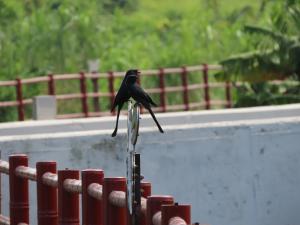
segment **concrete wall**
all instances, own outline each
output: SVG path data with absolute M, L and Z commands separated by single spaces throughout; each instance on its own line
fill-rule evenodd
M 146 125 L 142 127 L 136 149 L 141 152 L 142 172 L 146 180 L 151 181 L 153 185 L 153 194 L 172 194 L 179 203 L 192 204 L 192 215 L 193 221 L 218 225 L 300 225 L 300 216 L 298 212 L 300 207 L 300 153 L 299 149 L 300 127 L 300 120 L 299 105 L 294 105 L 292 112 L 286 109 L 286 117 L 281 107 L 250 109 L 247 116 L 242 117 L 240 113 L 235 121 L 225 120 L 237 111 L 232 110 L 205 112 L 208 118 L 213 118 L 218 113 L 219 122 L 210 122 L 200 123 L 194 112 L 182 114 L 177 120 L 174 114 L 159 116 L 165 130 L 165 134 L 158 133 L 156 128 Z M 112 129 L 75 131 L 60 133 L 47 133 L 7 136 L 0 137 L 0 147 L 3 159 L 7 160 L 9 154 L 21 152 L 29 155 L 30 165 L 34 166 L 37 161 L 56 160 L 60 169 L 68 167 L 77 169 L 92 168 L 103 168 L 107 176 L 125 176 L 126 140 L 125 129 L 121 129 L 120 134 L 115 138 L 109 137 Z M 4 198 L 2 205 L 7 216 L 8 204 L 7 176 L 2 176 L 4 181 L 2 185 L 2 191 Z M 35 205 L 31 205 L 31 224 L 35 224 Z M 31 183 L 31 200 L 35 199 L 35 183 Z M 178 121 L 167 125 L 164 121 L 169 120 Z M 33 129 L 25 129 L 29 133 Z

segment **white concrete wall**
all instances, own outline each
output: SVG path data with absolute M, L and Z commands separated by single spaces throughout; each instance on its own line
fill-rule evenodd
M 282 107 L 268 108 L 249 109 L 248 116 L 252 118 L 243 121 L 240 113 L 235 121 L 226 120 L 235 110 L 204 112 L 208 117 L 212 118 L 218 113 L 219 122 L 200 122 L 194 112 L 182 114 L 177 120 L 172 113 L 159 116 L 159 120 L 163 122 L 165 134 L 158 133 L 156 127 L 150 127 L 150 123 L 142 127 L 136 149 L 141 152 L 142 170 L 146 180 L 151 181 L 153 185 L 153 194 L 172 194 L 179 203 L 192 204 L 192 220 L 216 225 L 300 225 L 300 216 L 298 212 L 300 207 L 300 153 L 299 149 L 300 139 L 300 119 L 299 106 L 294 106 L 293 113 L 287 109 L 285 117 Z M 60 169 L 67 168 L 81 169 L 88 168 L 101 168 L 105 170 L 107 176 L 125 176 L 126 140 L 125 128 L 121 130 L 117 138 L 110 137 L 112 129 L 97 130 L 96 129 L 58 133 L 43 133 L 0 137 L 0 147 L 3 159 L 7 160 L 9 154 L 21 152 L 28 154 L 31 167 L 38 161 L 53 160 L 57 161 Z M 2 176 L 4 180 L 2 187 L 4 213 L 7 215 L 8 203 L 7 176 Z M 31 207 L 31 224 L 35 224 L 35 205 Z M 32 202 L 34 201 L 35 188 L 33 182 L 31 194 Z M 166 125 L 163 120 L 178 121 Z M 80 120 L 83 125 L 85 120 Z M 115 123 L 111 122 L 111 128 Z M 30 129 L 26 129 L 30 134 Z

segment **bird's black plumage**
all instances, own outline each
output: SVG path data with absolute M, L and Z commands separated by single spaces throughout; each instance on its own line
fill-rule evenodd
M 127 76 L 125 83 L 128 89 L 130 96 L 138 103 L 148 110 L 156 124 L 160 132 L 162 133 L 164 132 L 157 120 L 151 108 L 151 106 L 157 106 L 153 101 L 149 95 L 138 85 L 137 81 L 138 77 L 138 73 Z
M 119 115 L 122 108 L 125 102 L 129 100 L 130 96 L 127 88 L 125 83 L 126 79 L 130 74 L 134 74 L 134 72 L 133 70 L 129 70 L 125 75 L 125 76 L 122 82 L 118 92 L 114 100 L 114 102 L 112 106 L 111 113 L 118 105 L 117 118 L 115 128 L 113 134 L 112 132 L 112 137 L 116 136 L 118 128 Z
M 115 129 L 113 133 L 112 134 L 113 137 L 116 136 L 117 131 L 118 127 L 118 123 L 120 111 L 124 103 L 129 100 L 130 96 L 131 97 L 138 103 L 148 110 L 156 124 L 160 132 L 162 133 L 164 132 L 157 120 L 151 108 L 151 106 L 156 106 L 156 105 L 151 98 L 137 83 L 138 76 L 139 72 L 138 70 L 128 70 L 126 73 L 119 90 L 116 96 L 112 107 L 112 111 L 114 110 L 116 106 L 118 106 L 117 119 Z

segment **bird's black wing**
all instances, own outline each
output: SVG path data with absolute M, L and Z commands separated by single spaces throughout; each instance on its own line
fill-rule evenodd
M 156 106 L 156 105 L 151 98 L 139 85 L 135 83 L 135 84 L 128 86 L 130 94 L 136 101 L 140 103 L 146 108 L 150 107 L 151 105 Z
M 112 112 L 116 107 L 116 106 L 127 101 L 130 97 L 130 96 L 124 81 L 121 84 L 121 85 L 117 94 L 115 97 L 111 110 Z

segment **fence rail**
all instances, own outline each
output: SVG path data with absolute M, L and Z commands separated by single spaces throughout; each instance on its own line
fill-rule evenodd
M 81 99 L 81 112 L 67 114 L 57 115 L 57 119 L 64 118 L 89 117 L 96 116 L 105 116 L 111 114 L 109 110 L 107 109 L 101 111 L 99 98 L 108 98 L 111 106 L 113 103 L 114 97 L 116 94 L 115 80 L 123 77 L 126 72 L 116 72 L 98 73 L 94 72 L 90 73 L 84 73 L 83 72 L 76 74 L 62 74 L 58 75 L 50 74 L 46 76 L 22 79 L 18 79 L 11 81 L 0 81 L 0 87 L 14 87 L 16 92 L 16 101 L 4 101 L 0 102 L 0 107 L 17 107 L 18 111 L 18 119 L 21 121 L 25 120 L 25 106 L 33 103 L 32 98 L 24 98 L 24 86 L 31 84 L 47 83 L 48 95 L 54 95 L 58 101 L 65 101 L 73 99 Z M 153 110 L 155 111 L 165 112 L 172 110 L 189 110 L 201 107 L 209 109 L 213 106 L 231 107 L 231 87 L 229 83 L 213 83 L 209 82 L 208 75 L 208 71 L 217 71 L 223 68 L 219 65 L 210 65 L 205 64 L 201 65 L 175 68 L 163 68 L 155 70 L 141 70 L 141 76 L 145 77 L 150 76 L 154 76 L 158 77 L 158 81 L 157 87 L 148 89 L 145 90 L 152 94 L 159 94 L 159 106 Z M 78 92 L 63 94 L 56 94 L 56 83 L 63 80 L 79 80 L 79 87 Z M 176 105 L 169 105 L 167 101 L 167 93 L 182 93 L 182 104 Z M 224 88 L 226 94 L 224 97 L 225 100 L 211 100 L 210 91 L 213 88 Z M 171 74 L 176 74 L 181 77 L 181 85 L 173 86 L 168 86 L 166 83 L 166 76 Z M 191 102 L 189 92 L 195 90 L 204 90 L 204 99 L 200 102 Z M 203 82 L 189 84 L 188 80 L 188 75 L 195 72 L 201 72 L 203 75 Z M 107 92 L 99 92 L 99 79 L 105 79 L 108 83 Z M 91 110 L 88 103 L 89 98 L 93 98 L 93 106 L 94 110 Z M 92 90 L 88 90 L 87 80 L 92 81 Z
M 0 81 L 0 88 L 13 87 L 16 93 L 16 100 L 12 101 L 0 101 L 0 108 L 13 107 L 17 107 L 18 117 L 19 122 L 25 120 L 25 107 L 33 103 L 32 98 L 24 98 L 25 94 L 23 89 L 26 85 L 35 84 L 47 84 L 47 94 L 55 96 L 57 101 L 80 100 L 81 110 L 70 114 L 60 114 L 55 117 L 61 119 L 85 117 L 106 116 L 114 114 L 107 108 L 103 109 L 103 98 L 107 99 L 111 107 L 117 90 L 115 86 L 116 80 L 124 77 L 125 72 L 111 72 L 99 73 L 95 72 L 87 73 L 81 72 L 77 74 L 51 74 L 44 76 L 22 79 L 17 78 L 16 80 L 8 81 Z M 201 108 L 210 109 L 213 107 L 231 108 L 233 104 L 232 101 L 232 89 L 241 85 L 243 82 L 235 82 L 234 86 L 229 82 L 212 82 L 209 78 L 209 72 L 222 70 L 221 65 L 214 65 L 202 64 L 204 65 L 186 66 L 175 68 L 166 68 L 147 70 L 141 70 L 141 77 L 157 77 L 158 82 L 156 86 L 145 90 L 151 94 L 159 94 L 159 102 L 158 107 L 152 109 L 153 111 L 162 112 L 184 110 L 192 110 Z M 80 81 L 78 90 L 72 90 L 72 93 L 58 94 L 56 89 L 59 81 L 74 80 Z M 182 98 L 181 104 L 172 105 L 168 103 L 166 95 L 170 93 L 180 93 Z M 166 77 L 174 73 L 179 77 L 180 85 L 168 85 Z M 192 101 L 190 91 L 201 91 L 203 96 L 203 100 Z M 224 96 L 220 99 L 212 99 L 212 90 L 215 89 L 224 90 Z M 107 83 L 106 92 L 100 91 L 99 87 L 104 79 Z M 189 82 L 189 76 L 195 76 L 199 78 L 199 75 L 203 78 L 193 83 Z M 271 81 L 269 83 L 278 84 L 282 84 L 281 80 Z M 88 103 L 91 98 L 93 103 Z M 121 111 L 123 113 L 128 111 Z
M 28 157 L 23 154 L 18 154 L 9 156 L 9 163 L 0 159 L 0 172 L 9 175 L 10 218 L 4 216 L 0 214 L 0 224 L 14 225 L 29 224 L 29 200 L 28 179 L 37 183 L 37 217 L 38 225 L 47 225 L 68 224 L 79 225 L 79 194 L 82 194 L 82 224 L 105 225 L 129 225 L 128 222 L 126 205 L 126 180 L 122 177 L 108 177 L 104 178 L 104 171 L 97 169 L 89 169 L 81 171 L 81 181 L 79 178 L 79 170 L 56 170 L 56 162 L 51 161 L 47 162 L 36 162 L 36 168 L 28 167 Z M 141 212 L 140 217 L 141 225 L 186 225 L 191 224 L 190 205 L 184 205 L 174 204 L 174 200 L 172 196 L 158 195 L 151 195 L 151 184 L 147 182 L 142 182 L 141 186 L 142 198 Z

